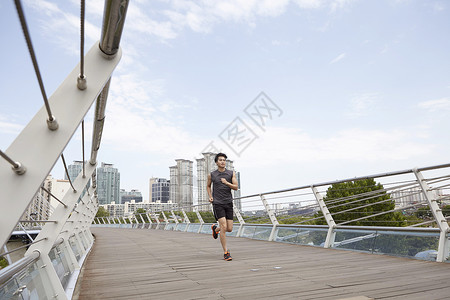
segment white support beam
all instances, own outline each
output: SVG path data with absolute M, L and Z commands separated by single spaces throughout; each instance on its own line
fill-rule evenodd
M 324 248 L 328 248 L 333 247 L 333 246 L 335 239 L 336 233 L 335 228 L 336 230 L 336 224 L 324 201 L 322 196 L 318 191 L 316 187 L 312 186 L 311 187 L 311 188 L 322 212 L 329 227 L 326 239 L 324 244 Z
M 274 212 L 273 211 L 270 207 L 267 201 L 264 196 L 265 195 L 260 195 L 261 200 L 268 215 L 271 221 L 273 226 L 269 237 L 268 241 L 273 241 L 275 235 L 276 229 L 279 224 Z
M 171 210 L 171 214 L 173 218 L 175 223 L 178 224 L 179 223 L 178 219 L 173 210 Z
M 96 43 L 85 56 L 85 73 L 89 80 L 88 89 L 80 90 L 76 87 L 80 68 L 78 64 L 48 100 L 53 114 L 58 120 L 59 128 L 53 131 L 48 129 L 46 120 L 48 116 L 44 105 L 17 137 L 5 152 L 9 156 L 23 165 L 28 170 L 22 175 L 17 175 L 11 168 L 6 160 L 0 159 L 0 207 L 8 207 L 7 213 L 2 213 L 0 219 L 0 245 L 5 244 L 17 223 L 45 179 L 50 172 L 86 114 L 110 77 L 121 57 L 121 51 L 111 59 L 106 59 Z
M 185 208 L 182 208 L 182 212 L 184 217 L 184 223 L 185 223 L 189 224 L 190 222 L 190 221 L 184 209 Z
M 199 219 L 200 224 L 203 225 L 204 223 L 203 219 L 198 209 L 198 207 L 194 207 L 194 210 L 196 214 L 198 219 Z
M 239 222 L 239 229 L 236 235 L 236 237 L 240 237 L 242 234 L 243 229 L 245 225 L 245 222 L 238 208 L 234 205 L 233 204 L 233 209 L 236 216 Z M 272 239 L 273 241 L 273 237 L 272 235 Z
M 38 251 L 42 254 L 48 254 L 58 237 L 70 216 L 74 214 L 73 210 L 80 196 L 81 192 L 87 184 L 90 178 L 90 176 L 95 170 L 95 166 L 88 164 L 86 166 L 86 172 L 87 176 L 83 177 L 81 172 L 73 183 L 75 188 L 78 192 L 74 192 L 70 189 L 65 195 L 61 201 L 66 204 L 66 206 L 59 204 L 52 215 L 49 221 L 55 221 L 46 223 L 37 237 L 37 239 L 46 239 L 38 244 L 34 244 L 30 246 L 25 255 L 30 255 L 34 251 Z
M 444 262 L 448 257 L 450 244 L 447 235 L 449 231 L 449 226 L 446 219 L 442 213 L 442 211 L 437 204 L 437 200 L 435 196 L 431 191 L 431 189 L 428 184 L 425 180 L 421 172 L 417 168 L 412 170 L 416 177 L 424 195 L 428 203 L 430 209 L 440 230 L 440 236 L 439 241 L 438 252 L 436 260 L 438 262 Z
M 169 222 L 166 215 L 165 215 L 164 211 L 160 212 L 162 213 L 165 223 L 163 230 L 165 230 L 167 227 Z

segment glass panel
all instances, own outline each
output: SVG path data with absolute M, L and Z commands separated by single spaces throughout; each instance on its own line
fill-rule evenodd
M 293 243 L 302 245 L 319 246 L 323 246 L 327 235 L 328 230 L 320 228 L 307 228 L 285 227 L 279 227 L 276 231 L 274 239 L 276 241 L 289 243 Z
M 185 223 L 179 223 L 177 229 L 175 230 L 180 231 L 184 231 L 186 227 L 187 224 Z
M 74 236 L 69 238 L 69 243 L 74 254 L 78 262 L 79 260 L 81 256 L 81 255 L 78 248 L 77 244 L 75 240 L 75 238 Z
M 408 232 L 372 231 L 338 230 L 336 236 L 335 248 L 347 249 L 367 252 L 384 254 L 414 258 L 419 259 L 435 261 L 437 253 L 439 240 L 439 233 L 432 233 L 418 232 L 416 233 Z
M 165 230 L 173 230 L 176 224 L 174 223 L 168 223 L 166 227 L 165 226 Z
M 10 299 L 14 300 L 19 299 L 24 299 L 21 295 L 16 293 L 16 295 L 13 294 L 18 290 L 19 286 L 18 282 L 13 278 L 8 281 L 2 286 L 0 288 L 0 299 Z
M 274 241 L 280 242 L 291 243 L 295 243 L 297 239 L 298 231 L 299 233 L 299 228 L 289 228 L 284 227 L 280 228 L 277 228 L 275 234 Z
M 233 224 L 233 228 L 232 232 L 228 232 L 227 235 L 228 236 L 234 236 L 234 238 L 237 234 L 239 230 L 240 224 Z M 210 228 L 210 233 L 212 232 Z
M 189 225 L 187 232 L 188 230 L 188 232 L 197 233 L 199 229 L 200 224 L 196 223 L 192 223 L 190 224 Z
M 66 262 L 64 258 L 64 255 L 57 246 L 49 252 L 49 256 L 51 261 L 60 281 L 64 288 L 66 287 L 71 273 L 70 272 L 69 267 Z
M 204 223 L 201 229 L 201 232 L 199 233 L 208 234 L 212 234 L 212 231 L 211 226 L 214 224 L 210 223 Z
M 252 238 L 254 239 L 261 240 L 268 240 L 273 227 L 271 226 L 257 226 L 255 229 L 255 230 L 254 234 Z
M 256 226 L 248 226 L 244 225 L 244 228 L 241 236 L 247 238 L 253 238 L 254 232 L 255 234 Z
M 84 248 L 84 250 L 87 250 L 88 248 L 87 241 L 86 243 L 85 238 L 83 234 L 83 232 L 82 234 L 81 232 L 77 234 L 79 239 L 80 240 L 82 245 Z
M 0 288 L 0 299 L 44 299 L 48 298 L 46 294 L 43 279 L 42 277 L 47 277 L 42 273 L 35 262 L 28 267 L 18 273 L 1 287 Z

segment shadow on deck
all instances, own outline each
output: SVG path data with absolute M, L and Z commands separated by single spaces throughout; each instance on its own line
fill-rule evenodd
M 269 299 L 352 299 L 428 299 L 448 299 L 450 292 L 448 281 L 450 274 L 450 264 L 438 263 L 379 255 L 373 255 L 348 251 L 253 240 L 242 238 L 229 238 L 229 246 L 233 258 L 231 262 L 224 261 L 220 243 L 209 235 L 171 231 L 104 228 L 91 228 L 96 240 L 79 278 L 73 299 Z

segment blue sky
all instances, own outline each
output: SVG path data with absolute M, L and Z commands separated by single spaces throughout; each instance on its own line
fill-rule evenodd
M 122 189 L 138 188 L 147 199 L 149 177 L 169 177 L 169 168 L 177 158 L 194 159 L 211 142 L 229 155 L 241 173 L 243 195 L 332 180 L 432 165 L 448 163 L 450 124 L 447 119 L 450 112 L 449 14 L 450 4 L 446 1 L 392 0 L 363 0 L 180 1 L 176 0 L 142 1 L 135 0 L 130 3 L 122 41 L 123 58 L 113 76 L 107 108 L 107 114 L 99 161 L 112 163 L 120 169 Z M 6 149 L 43 103 L 14 6 L 12 1 L 1 1 L 0 5 L 2 46 L 0 50 L 2 62 L 0 113 L 0 149 Z M 47 93 L 51 94 L 79 61 L 79 1 L 22 1 Z M 238 155 L 218 136 L 232 125 L 237 116 L 256 139 Z M 262 91 L 280 109 L 260 128 L 244 111 Z M 99 38 L 103 12 L 103 1 L 87 1 L 86 52 Z M 78 131 L 64 153 L 68 161 L 81 159 L 80 133 Z M 92 110 L 85 118 L 89 138 L 92 126 Z M 59 161 L 52 172 L 55 177 L 64 177 Z

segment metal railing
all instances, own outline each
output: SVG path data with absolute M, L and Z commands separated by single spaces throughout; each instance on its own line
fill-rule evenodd
M 26 24 L 25 14 L 21 6 L 20 0 L 15 0 L 16 6 L 44 99 L 45 104 L 41 109 L 22 131 L 5 152 L 1 151 L 0 168 L 1 185 L 0 192 L 0 206 L 9 208 L 0 212 L 0 234 L 1 250 L 0 257 L 7 257 L 11 253 L 27 248 L 23 258 L 0 270 L 0 299 L 70 299 L 81 267 L 94 242 L 90 227 L 98 209 L 98 201 L 96 191 L 96 174 L 97 154 L 100 146 L 105 114 L 105 107 L 112 73 L 121 58 L 120 42 L 129 0 L 105 0 L 105 5 L 101 39 L 84 55 L 84 17 L 85 1 L 81 0 L 81 32 L 80 65 L 75 68 L 49 99 L 47 99 L 30 38 Z M 71 189 L 59 200 L 43 186 L 43 182 L 60 157 L 68 174 L 67 167 L 62 153 L 81 123 L 82 130 L 82 145 L 83 169 L 75 180 L 70 180 Z M 96 99 L 96 104 L 90 163 L 86 163 L 84 156 L 84 118 Z M 52 196 L 59 203 L 53 212 L 48 206 L 44 215 L 31 201 L 42 197 L 41 192 Z M 12 235 L 23 232 L 31 243 L 9 250 L 5 245 Z M 30 229 L 38 229 L 38 235 L 33 238 L 30 234 Z M 48 122 L 46 127 L 41 126 L 42 120 Z M 31 215 L 22 216 L 25 210 Z
M 380 253 L 434 260 L 441 262 L 447 261 L 449 254 L 449 229 L 447 219 L 442 212 L 442 208 L 446 203 L 450 203 L 450 164 L 425 167 L 321 183 L 250 195 L 234 199 L 235 226 L 229 235 L 233 236 L 330 248 L 347 249 L 372 253 Z M 208 202 L 182 208 L 178 213 L 159 211 L 133 215 L 125 226 L 120 218 L 109 217 L 95 220 L 93 226 L 125 227 L 132 228 L 172 230 L 210 234 L 212 222 L 211 206 Z M 423 213 L 424 217 L 417 217 L 417 213 Z

